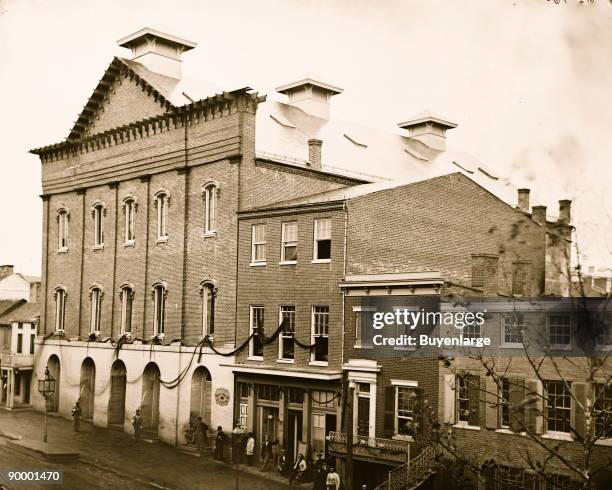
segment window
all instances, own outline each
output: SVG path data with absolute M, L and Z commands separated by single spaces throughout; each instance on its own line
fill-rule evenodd
M 612 438 L 612 385 L 594 384 L 595 398 L 593 409 L 593 413 L 595 420 L 595 436 L 603 438 Z
M 546 410 L 545 414 L 546 432 L 555 432 L 570 433 L 571 396 L 569 390 L 565 382 L 561 381 L 545 381 Z
M 58 248 L 61 252 L 67 250 L 68 246 L 68 212 L 65 210 L 60 210 L 58 213 Z
M 472 426 L 479 426 L 479 414 L 480 396 L 479 377 L 474 375 L 466 375 L 464 376 L 457 376 L 456 381 L 456 418 L 457 422 Z
M 99 248 L 103 247 L 104 243 L 104 208 L 102 204 L 99 203 L 94 205 L 92 210 L 94 225 L 94 248 Z
M 327 218 L 325 219 L 317 219 L 314 223 L 314 242 L 313 261 L 329 261 L 331 258 L 331 219 Z
M 512 295 L 522 296 L 527 294 L 529 277 L 529 273 L 530 263 L 526 261 L 516 261 L 513 265 L 512 290 Z
M 22 353 L 23 347 L 23 333 L 19 333 L 17 336 L 17 353 Z
M 599 318 L 596 322 L 597 328 L 597 344 L 600 346 L 612 346 L 612 315 L 608 312 L 604 312 Z
M 357 428 L 357 435 L 362 436 L 370 436 L 370 383 L 358 382 L 356 385 L 356 395 L 357 397 L 355 411 Z
M 159 192 L 156 196 L 155 204 L 157 211 L 157 241 L 166 241 L 168 236 L 167 229 L 167 220 L 169 200 L 168 194 L 164 192 Z
M 502 326 L 503 344 L 508 345 L 513 345 L 522 346 L 523 340 L 523 333 L 525 325 L 524 322 L 524 315 L 518 312 L 502 313 Z
M 34 354 L 35 344 L 35 334 L 31 334 L 30 337 L 30 354 Z
M 214 334 L 215 297 L 216 293 L 213 283 L 203 283 L 201 291 L 202 295 L 202 335 L 205 336 Z
M 167 292 L 165 286 L 162 284 L 158 284 L 153 287 L 154 310 L 154 319 L 153 329 L 154 335 L 164 334 L 165 328 L 165 312 L 166 294 Z
M 502 428 L 511 428 L 510 398 L 510 379 L 502 378 L 500 384 L 500 409 L 501 413 L 500 426 Z
M 294 345 L 295 323 L 295 306 L 280 306 L 280 323 L 282 327 L 279 338 L 279 359 L 284 360 L 294 360 Z
M 297 222 L 287 222 L 282 224 L 282 239 L 281 258 L 281 262 L 288 263 L 296 262 L 297 260 L 298 227 Z
M 318 408 L 327 408 L 332 409 L 336 407 L 336 402 L 338 398 L 337 394 L 331 391 L 327 391 L 313 390 L 311 393 L 312 403 L 313 407 Z
M 55 315 L 55 330 L 58 332 L 64 332 L 65 318 L 66 292 L 64 289 L 57 288 L 55 292 L 55 300 L 56 304 Z
M 304 399 L 304 390 L 299 388 L 289 387 L 286 389 L 288 404 L 303 405 Z
M 414 419 L 416 402 L 418 396 L 415 390 L 410 387 L 396 386 L 396 412 L 395 433 L 400 435 L 415 436 L 415 417 Z
M 264 326 L 264 306 L 251 306 L 250 311 L 250 329 L 251 339 L 249 347 L 249 357 L 256 358 L 263 358 L 263 343 L 262 339 Z
M 476 323 L 471 323 L 473 324 L 466 324 L 462 331 L 463 338 L 470 339 L 475 339 L 481 337 L 481 332 L 480 325 Z
M 554 346 L 570 346 L 571 338 L 571 322 L 569 314 L 553 314 L 548 316 L 548 325 L 549 343 Z
M 122 334 L 131 332 L 132 320 L 132 312 L 134 291 L 132 287 L 128 286 L 123 286 L 120 291 L 121 307 L 121 332 Z
M 266 247 L 265 228 L 265 224 L 258 224 L 252 226 L 252 249 L 251 262 L 254 264 L 265 264 L 266 260 Z
M 312 434 L 312 449 L 317 452 L 325 450 L 325 435 L 326 430 L 325 423 L 325 414 L 321 413 L 313 413 L 312 418 L 313 423 Z
M 319 362 L 328 362 L 329 320 L 329 306 L 314 306 L 312 309 L 312 341 L 315 345 L 315 346 L 312 352 L 312 361 Z
M 262 400 L 273 401 L 279 401 L 279 388 L 278 386 L 263 384 L 257 384 L 257 395 L 258 399 Z
M 204 208 L 204 234 L 213 234 L 217 228 L 217 197 L 218 189 L 216 185 L 211 183 L 205 185 L 203 190 Z
M 126 199 L 124 205 L 125 220 L 124 229 L 124 244 L 133 244 L 135 241 L 135 218 L 136 204 L 133 199 Z
M 92 287 L 90 290 L 90 333 L 96 333 L 100 331 L 101 311 L 102 290 L 98 287 Z

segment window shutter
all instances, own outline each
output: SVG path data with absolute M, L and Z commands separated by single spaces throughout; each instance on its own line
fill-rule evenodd
M 510 390 L 509 399 L 511 419 L 510 420 L 510 429 L 515 432 L 520 432 L 524 431 L 525 419 L 525 411 L 522 405 L 525 399 L 525 379 L 510 379 Z
M 531 400 L 531 401 L 525 405 L 525 425 L 527 429 L 533 433 L 538 434 L 543 433 L 543 409 L 542 386 L 539 380 L 527 380 L 525 383 L 525 397 Z
M 574 399 L 572 400 L 571 423 L 572 428 L 581 436 L 584 437 L 586 433 L 585 414 L 587 402 L 587 395 L 589 391 L 589 383 L 572 382 L 571 388 Z
M 468 406 L 470 413 L 468 419 L 468 424 L 472 426 L 480 426 L 480 421 L 479 417 L 480 411 L 480 377 L 471 375 L 466 377 L 466 381 L 468 386 Z
M 417 396 L 414 409 L 414 419 L 417 425 L 415 432 L 416 434 L 423 435 L 424 431 L 425 418 L 424 415 L 424 394 L 423 390 L 419 388 L 415 388 L 415 392 Z
M 486 402 L 485 415 L 485 424 L 487 429 L 496 429 L 499 427 L 498 422 L 500 399 L 498 396 L 498 387 L 494 380 L 490 377 L 485 377 L 486 394 L 485 395 Z
M 444 377 L 444 382 L 443 393 L 444 397 L 442 401 L 444 413 L 443 411 L 443 419 L 444 423 L 448 423 L 451 424 L 455 423 L 455 376 L 452 374 L 445 374 Z
M 393 436 L 395 429 L 395 396 L 396 386 L 387 386 L 385 390 L 384 422 L 384 436 Z

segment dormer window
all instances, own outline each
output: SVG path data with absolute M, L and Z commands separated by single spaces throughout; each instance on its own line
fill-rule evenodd
M 218 186 L 213 182 L 209 182 L 203 188 L 202 195 L 204 202 L 204 233 L 207 235 L 211 235 L 217 232 L 217 210 Z

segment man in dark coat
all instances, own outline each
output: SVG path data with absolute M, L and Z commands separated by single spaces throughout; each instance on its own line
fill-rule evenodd
M 313 481 L 313 490 L 326 490 L 326 485 L 327 469 L 325 461 L 322 456 L 321 452 L 316 454 L 316 459 L 313 466 L 314 470 Z
M 217 429 L 215 441 L 214 459 L 222 461 L 223 459 L 225 438 L 228 437 L 224 434 L 221 426 L 218 426 Z
M 74 426 L 74 432 L 79 432 L 80 426 L 80 421 L 82 414 L 82 410 L 80 406 L 80 402 L 77 400 L 75 404 L 72 409 L 72 414 Z
M 194 434 L 194 438 L 200 454 L 200 457 L 204 457 L 204 450 L 207 440 L 207 435 L 208 427 L 206 423 L 202 419 L 202 417 L 197 417 Z

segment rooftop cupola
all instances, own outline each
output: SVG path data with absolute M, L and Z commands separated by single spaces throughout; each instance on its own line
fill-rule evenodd
M 131 49 L 132 53 L 132 60 L 142 64 L 151 71 L 173 78 L 181 79 L 181 70 L 182 56 L 183 52 L 193 49 L 197 44 L 179 37 L 147 27 L 140 30 L 117 41 L 119 46 Z
M 329 119 L 330 115 L 330 100 L 332 96 L 342 93 L 343 89 L 309 78 L 305 78 L 301 80 L 275 88 L 277 92 L 288 95 L 288 104 L 297 107 L 301 109 L 308 114 L 323 119 Z
M 442 151 L 446 151 L 446 131 L 457 127 L 457 124 L 453 123 L 433 114 L 428 111 L 416 115 L 408 121 L 399 123 L 398 127 L 408 130 L 409 137 L 420 141 L 435 150 Z

